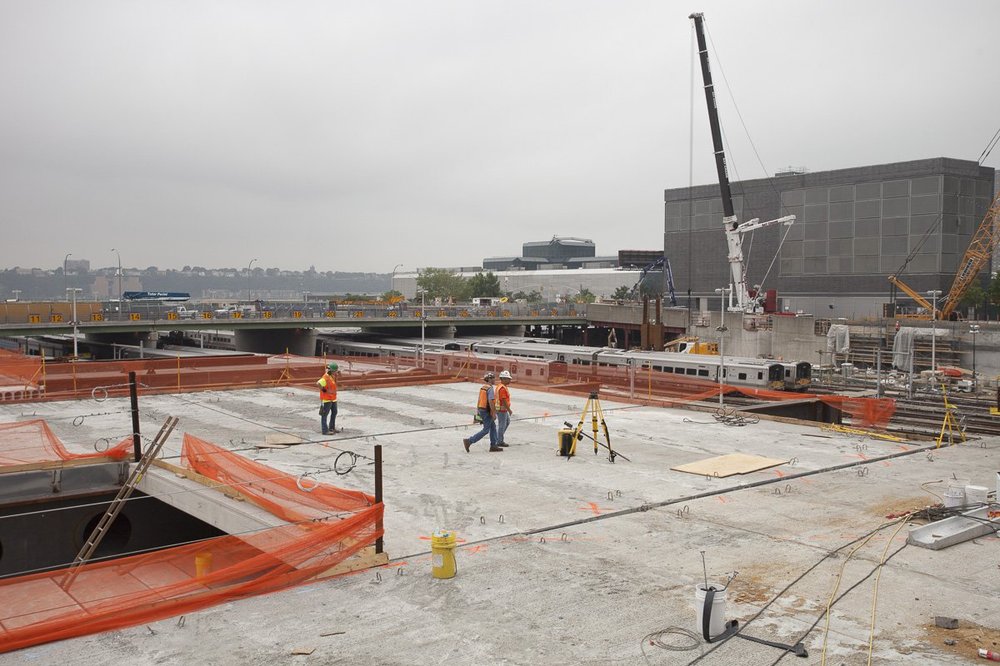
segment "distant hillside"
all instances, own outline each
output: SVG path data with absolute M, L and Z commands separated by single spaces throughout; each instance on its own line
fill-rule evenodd
M 289 271 L 255 268 L 248 279 L 246 269 L 189 267 L 179 270 L 150 268 L 145 269 L 123 268 L 123 290 L 169 291 L 187 292 L 195 299 L 203 298 L 221 300 L 246 299 L 249 289 L 255 299 L 274 300 L 294 300 L 303 298 L 306 291 L 316 295 L 335 294 L 380 294 L 390 289 L 391 274 L 349 272 Z M 86 299 L 117 297 L 118 285 L 116 270 L 107 268 L 88 271 L 68 271 L 65 276 L 60 266 L 56 269 L 32 269 L 16 268 L 0 271 L 0 298 L 14 298 L 16 289 L 21 300 L 65 299 L 67 287 L 82 288 L 79 298 Z

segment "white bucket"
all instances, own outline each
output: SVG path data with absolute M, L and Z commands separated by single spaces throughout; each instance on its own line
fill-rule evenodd
M 709 627 L 710 637 L 718 636 L 724 632 L 726 622 L 725 618 L 726 590 L 710 586 L 715 592 L 711 609 L 710 623 Z M 704 584 L 698 584 L 696 588 L 695 602 L 696 606 L 696 632 L 699 636 L 703 636 L 703 613 L 706 595 L 706 588 Z
M 983 486 L 971 485 L 967 485 L 965 488 L 966 502 L 969 504 L 984 504 L 987 502 L 988 488 Z
M 944 494 L 944 506 L 947 508 L 953 508 L 965 505 L 966 503 L 966 494 L 965 485 L 950 484 Z

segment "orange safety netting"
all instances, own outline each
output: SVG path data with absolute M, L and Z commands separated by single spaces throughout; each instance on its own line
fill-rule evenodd
M 7 350 L 0 349 L 0 390 L 6 393 L 25 392 L 32 392 L 37 390 L 42 380 L 42 358 L 35 356 L 29 356 Z
M 295 477 L 260 465 L 245 466 L 240 456 L 192 437 L 185 441 L 185 458 L 206 471 L 226 469 L 241 493 L 258 503 L 279 503 L 284 514 L 312 517 L 282 526 L 203 540 L 198 542 L 81 566 L 75 579 L 64 589 L 66 571 L 45 572 L 0 580 L 0 652 L 97 632 L 112 630 L 191 612 L 216 604 L 288 588 L 314 579 L 382 536 L 383 505 L 364 493 L 345 491 L 321 483 L 307 486 L 311 491 L 298 490 Z M 200 488 L 193 491 L 216 495 L 214 490 Z M 281 498 L 276 499 L 268 493 L 280 489 Z
M 202 475 L 239 490 L 252 489 L 259 498 L 256 502 L 272 513 L 290 522 L 319 519 L 328 515 L 331 509 L 339 511 L 356 511 L 367 507 L 374 503 L 374 498 L 360 491 L 343 489 L 319 483 L 310 478 L 300 479 L 283 474 L 275 475 L 274 470 L 241 456 L 234 456 L 222 449 L 189 434 L 185 434 L 182 452 L 182 461 L 184 465 Z M 219 455 L 220 450 L 227 455 Z
M 133 451 L 132 440 L 129 436 L 116 445 L 100 452 L 80 454 L 70 453 L 42 418 L 24 422 L 0 424 L 0 466 L 5 466 L 58 461 L 81 460 L 91 458 L 108 458 L 119 460 L 127 458 Z

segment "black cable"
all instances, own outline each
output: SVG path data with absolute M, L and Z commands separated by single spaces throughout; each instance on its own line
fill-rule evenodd
M 689 662 L 687 666 L 691 666 L 710 654 L 746 629 L 751 623 L 757 619 L 773 604 L 794 586 L 828 559 L 844 549 L 861 541 L 886 528 L 897 524 L 905 518 L 901 518 L 891 522 L 883 524 L 849 542 L 843 544 L 834 550 L 828 552 L 821 558 L 797 577 L 770 600 L 754 615 L 748 620 L 744 622 L 737 632 L 732 636 L 718 643 L 693 661 Z M 801 642 L 804 638 L 790 643 L 794 644 Z M 782 657 L 789 652 L 782 652 Z M 810 630 L 815 627 L 815 623 Z
M 831 608 L 848 594 L 869 578 L 901 551 L 906 548 L 908 544 L 904 543 L 884 560 L 878 564 L 866 575 L 851 586 L 835 599 L 829 606 Z M 809 634 L 827 614 L 827 609 L 824 609 L 817 619 L 813 623 L 802 635 L 797 642 L 801 642 L 805 640 Z M 770 666 L 774 666 L 780 662 L 789 652 L 783 652 Z

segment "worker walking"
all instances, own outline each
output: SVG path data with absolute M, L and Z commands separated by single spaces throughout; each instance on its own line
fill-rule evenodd
M 493 372 L 487 372 L 483 377 L 484 385 L 480 387 L 477 404 L 477 413 L 482 422 L 483 426 L 481 430 L 469 438 L 463 439 L 463 446 L 468 453 L 472 444 L 477 442 L 488 433 L 490 438 L 490 452 L 500 452 L 504 450 L 497 445 L 497 433 L 495 419 L 496 412 L 494 384 L 495 376 Z
M 498 438 L 497 447 L 509 447 L 505 442 L 505 433 L 513 413 L 511 407 L 509 384 L 512 378 L 511 373 L 505 369 L 499 375 L 501 384 L 496 391 L 496 403 Z
M 330 361 L 327 366 L 325 374 L 316 382 L 320 389 L 321 408 L 319 412 L 321 416 L 321 430 L 323 435 L 336 434 L 337 398 L 337 388 L 335 376 L 338 372 L 338 364 Z M 327 422 L 329 415 L 329 428 Z

